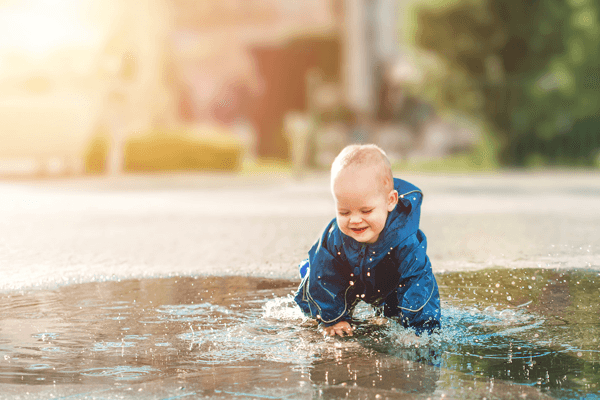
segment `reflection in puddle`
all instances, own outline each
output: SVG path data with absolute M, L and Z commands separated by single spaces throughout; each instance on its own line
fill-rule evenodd
M 298 283 L 243 277 L 186 277 L 117 281 L 66 286 L 53 290 L 0 294 L 0 384 L 58 385 L 75 384 L 109 384 L 124 388 L 133 383 L 171 382 L 169 395 L 224 396 L 230 394 L 276 398 L 288 397 L 367 398 L 379 394 L 386 398 L 404 395 L 423 397 L 445 394 L 461 398 L 463 392 L 478 397 L 526 394 L 535 397 L 545 393 L 559 397 L 578 397 L 600 392 L 600 275 L 591 271 L 521 270 L 500 269 L 437 275 L 444 304 L 442 333 L 418 339 L 394 322 L 376 318 L 367 306 L 356 309 L 356 337 L 340 339 L 322 337 L 311 322 L 304 319 L 289 296 Z M 180 389 L 193 386 L 194 392 Z

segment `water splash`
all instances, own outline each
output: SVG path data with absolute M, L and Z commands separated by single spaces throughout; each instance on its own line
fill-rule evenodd
M 323 338 L 313 321 L 302 314 L 290 295 L 298 283 L 239 277 L 180 277 L 92 283 L 61 287 L 51 291 L 35 291 L 7 294 L 0 298 L 0 383 L 27 383 L 31 384 L 147 382 L 168 377 L 194 376 L 207 387 L 236 389 L 240 379 L 253 385 L 290 379 L 296 382 L 291 393 L 321 391 L 333 397 L 347 393 L 350 388 L 378 388 L 392 396 L 395 391 L 432 394 L 436 390 L 461 390 L 481 380 L 511 382 L 537 387 L 559 397 L 578 396 L 597 392 L 600 387 L 600 359 L 599 288 L 600 276 L 588 271 L 524 270 L 499 269 L 438 275 L 442 299 L 442 331 L 419 337 L 393 320 L 377 317 L 372 308 L 361 302 L 354 313 L 355 336 L 348 338 Z

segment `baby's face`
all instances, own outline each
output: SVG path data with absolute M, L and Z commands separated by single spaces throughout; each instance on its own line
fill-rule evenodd
M 360 167 L 350 166 L 338 173 L 333 182 L 333 192 L 336 208 L 336 217 L 338 225 L 343 233 L 362 243 L 372 243 L 376 242 L 385 225 L 388 214 L 396 206 L 398 198 L 395 190 L 386 193 L 381 177 L 377 172 L 376 167 Z

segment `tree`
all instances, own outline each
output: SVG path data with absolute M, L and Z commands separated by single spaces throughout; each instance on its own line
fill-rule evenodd
M 426 79 L 440 106 L 464 112 L 483 119 L 495 132 L 500 143 L 500 159 L 505 164 L 524 165 L 537 159 L 544 163 L 566 164 L 594 162 L 600 148 L 599 130 L 589 129 L 599 121 L 600 99 L 600 26 L 598 20 L 600 0 L 449 0 L 444 4 L 420 6 L 417 11 L 415 39 L 416 45 L 435 54 L 443 67 L 433 74 L 435 79 Z

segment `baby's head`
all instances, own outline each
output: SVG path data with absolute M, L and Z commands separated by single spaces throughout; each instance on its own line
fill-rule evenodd
M 394 209 L 398 201 L 398 193 L 394 190 L 392 173 L 390 164 L 384 152 L 377 145 L 351 145 L 344 148 L 333 162 L 331 170 L 331 189 L 335 202 L 337 223 L 343 233 L 362 243 L 374 243 L 378 238 L 385 225 L 388 214 Z

